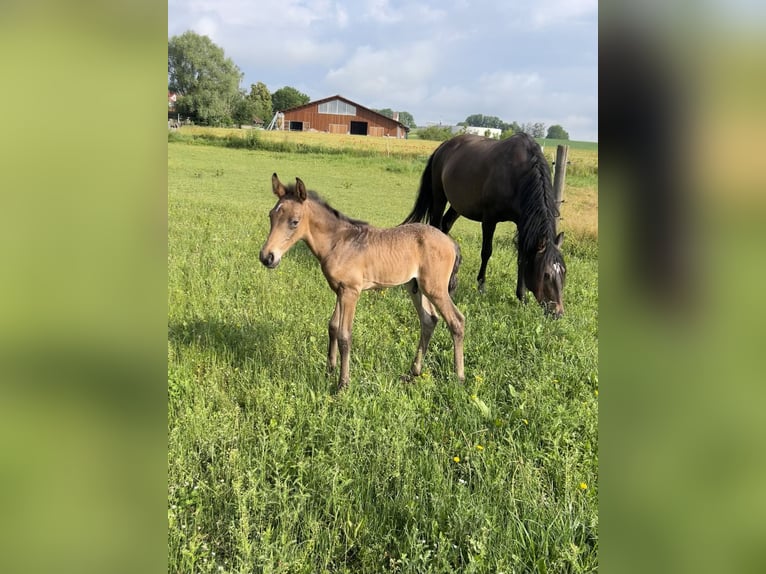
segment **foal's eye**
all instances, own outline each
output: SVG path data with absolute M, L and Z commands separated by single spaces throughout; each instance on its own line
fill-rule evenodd
M 299 220 L 297 219 L 293 219 L 289 221 L 289 226 L 291 229 L 295 229 L 297 226 L 299 222 Z

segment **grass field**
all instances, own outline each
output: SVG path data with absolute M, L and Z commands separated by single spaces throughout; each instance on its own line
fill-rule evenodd
M 383 227 L 398 224 L 411 208 L 428 151 L 395 155 L 381 150 L 366 157 L 340 153 L 293 153 L 196 145 L 168 143 L 168 572 L 589 572 L 597 570 L 598 528 L 597 500 L 598 334 L 597 153 L 582 150 L 583 169 L 569 180 L 561 228 L 568 234 L 563 247 L 569 271 L 565 294 L 566 316 L 558 322 L 545 318 L 536 304 L 520 305 L 515 298 L 514 225 L 499 225 L 484 295 L 477 293 L 474 280 L 479 267 L 480 225 L 460 219 L 452 230 L 464 256 L 455 302 L 466 317 L 466 384 L 460 384 L 453 375 L 451 337 L 440 321 L 425 362 L 425 375 L 407 385 L 398 378 L 408 370 L 418 340 L 418 323 L 410 301 L 401 288 L 362 294 L 357 311 L 351 355 L 350 390 L 334 396 L 335 379 L 324 376 L 328 321 L 335 301 L 315 260 L 303 243 L 290 250 L 276 270 L 266 270 L 257 258 L 268 231 L 268 211 L 275 203 L 269 180 L 275 170 L 285 183 L 299 176 L 340 211 Z

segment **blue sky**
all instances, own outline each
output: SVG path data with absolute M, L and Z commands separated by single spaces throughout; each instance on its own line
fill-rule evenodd
M 272 92 L 284 86 L 291 86 L 317 100 L 337 93 L 369 108 L 387 108 L 411 113 L 419 126 L 431 123 L 456 124 L 472 114 L 494 115 L 509 123 L 539 122 L 562 125 L 574 140 L 598 141 L 598 9 L 596 0 L 404 0 L 168 0 L 168 33 L 170 37 L 190 30 L 209 36 L 244 73 L 242 87 L 248 90 L 251 83 L 264 82 Z

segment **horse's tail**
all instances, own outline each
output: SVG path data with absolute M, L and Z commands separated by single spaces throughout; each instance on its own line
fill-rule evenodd
M 449 280 L 448 287 L 448 291 L 451 298 L 457 289 L 458 281 L 458 273 L 459 267 L 461 263 L 461 254 L 459 246 L 456 241 L 454 243 L 455 255 L 455 259 L 452 272 Z
M 433 197 L 432 170 L 433 159 L 434 155 L 432 154 L 429 159 L 422 176 L 420 188 L 412 211 L 402 223 L 426 222 L 430 219 Z

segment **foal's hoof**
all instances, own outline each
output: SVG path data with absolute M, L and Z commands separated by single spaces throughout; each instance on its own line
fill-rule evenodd
M 399 377 L 400 382 L 409 384 L 413 382 L 415 377 L 415 375 L 408 373 L 409 374 L 404 374 Z

